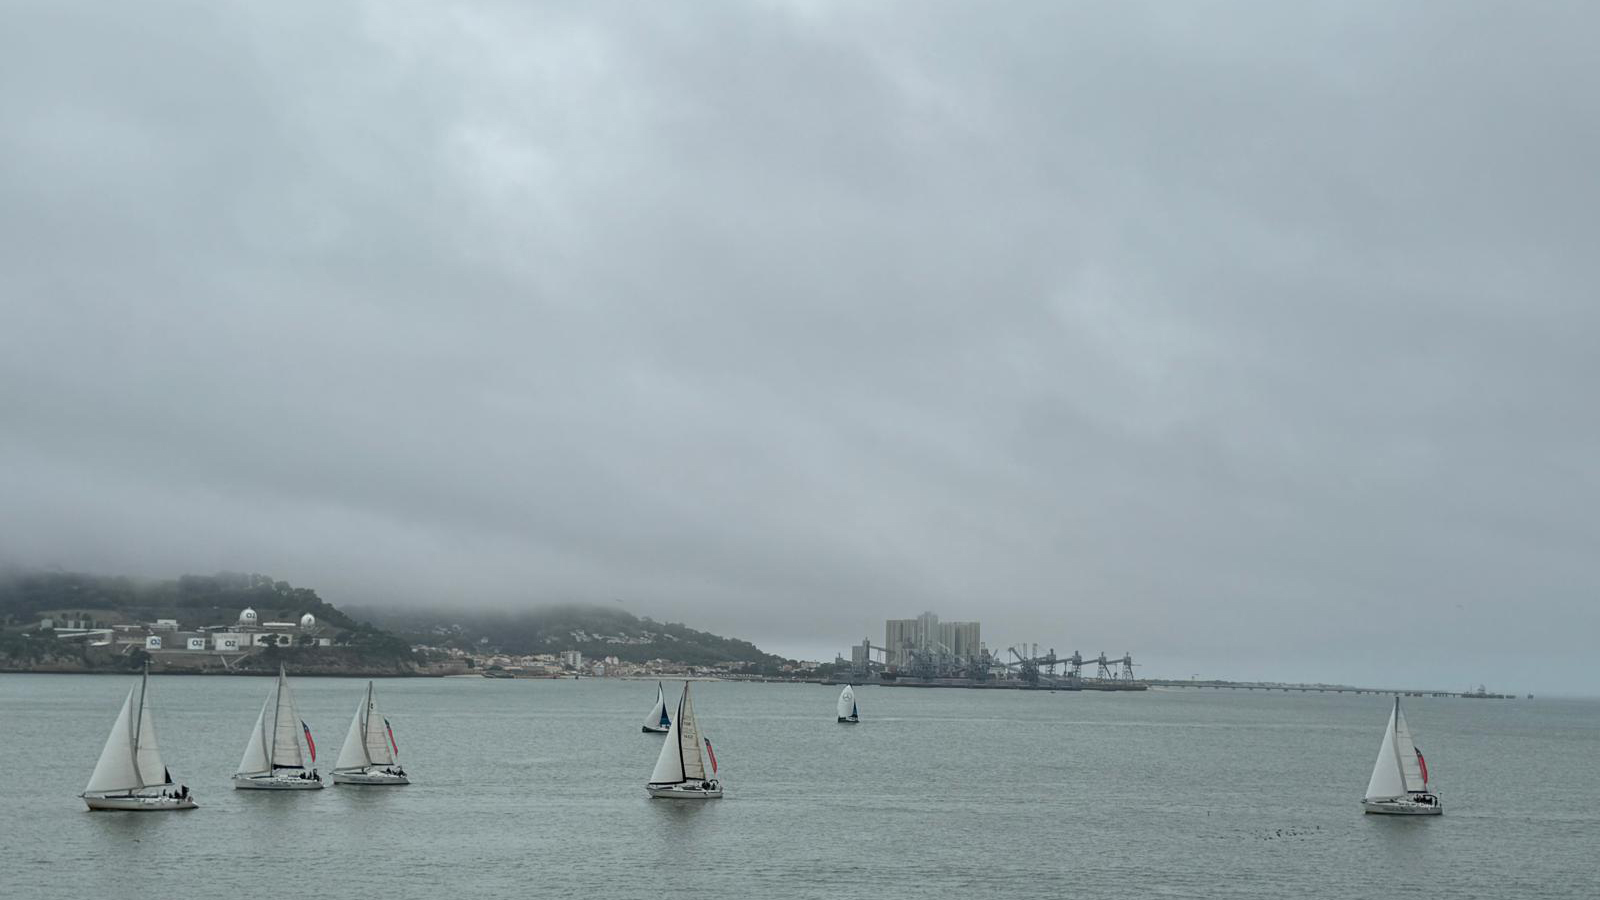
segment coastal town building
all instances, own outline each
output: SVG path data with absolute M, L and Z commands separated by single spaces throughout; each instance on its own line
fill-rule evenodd
M 978 659 L 982 650 L 980 622 L 941 622 L 937 614 L 926 612 L 916 618 L 886 620 L 884 648 L 887 666 L 896 669 L 910 668 L 916 655 L 963 660 Z M 852 662 L 864 667 L 865 657 L 869 650 L 864 646 L 852 650 Z

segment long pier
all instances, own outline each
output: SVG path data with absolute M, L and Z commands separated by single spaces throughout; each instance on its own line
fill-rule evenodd
M 1339 685 L 1271 683 L 1267 682 L 1246 682 L 1211 680 L 1185 680 L 1141 679 L 1145 684 L 1162 687 L 1224 690 L 1275 691 L 1283 692 L 1360 694 L 1473 699 L 1514 699 L 1516 695 L 1493 693 L 1484 691 L 1468 692 L 1419 689 L 1374 688 Z

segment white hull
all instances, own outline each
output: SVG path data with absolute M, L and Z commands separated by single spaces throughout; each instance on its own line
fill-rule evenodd
M 372 785 L 405 785 L 410 784 L 408 777 L 402 774 L 387 773 L 381 770 L 365 771 L 353 771 L 343 772 L 336 770 L 332 773 L 333 784 Z
M 160 811 L 194 809 L 199 806 L 192 797 L 182 798 L 151 796 L 86 796 L 82 797 L 90 810 L 153 811 Z
M 1442 815 L 1442 806 L 1435 797 L 1432 804 L 1424 804 L 1411 800 L 1362 800 L 1363 811 L 1372 814 L 1421 816 Z
M 642 726 L 642 733 L 667 734 L 671 729 L 667 727 L 652 726 Z
M 709 789 L 701 787 L 699 783 L 692 783 L 665 785 L 647 785 L 647 790 L 651 798 L 667 799 L 691 799 L 696 800 L 721 798 L 723 794 L 719 781 L 712 781 L 708 782 L 713 786 Z
M 325 786 L 320 779 L 309 779 L 286 775 L 266 774 L 233 776 L 234 788 L 239 789 L 264 790 L 320 790 Z

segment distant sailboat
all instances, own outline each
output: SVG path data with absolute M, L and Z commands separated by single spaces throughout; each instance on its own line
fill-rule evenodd
M 1397 696 L 1385 732 L 1380 749 L 1362 804 L 1366 813 L 1412 815 L 1438 815 L 1442 813 L 1442 804 L 1430 787 L 1424 756 L 1415 746 Z
M 300 742 L 303 734 L 313 766 L 316 758 L 315 745 L 308 727 L 298 718 L 284 669 L 280 664 L 280 672 L 275 687 L 267 696 L 248 742 L 238 770 L 233 777 L 235 789 L 296 790 L 313 790 L 325 787 L 315 769 L 307 770 Z
M 658 697 L 654 706 L 642 725 L 642 732 L 649 733 L 660 733 L 664 734 L 669 732 L 671 721 L 666 709 L 663 690 L 660 682 L 658 682 Z
M 148 674 L 146 670 L 137 686 L 130 689 L 85 790 L 81 795 L 90 810 L 121 810 L 146 811 L 192 809 L 198 806 L 186 787 L 174 784 L 160 754 L 148 692 Z
M 716 777 L 717 763 L 709 741 L 701 738 L 693 713 L 689 683 L 685 682 L 676 718 L 671 721 L 667 736 L 646 789 L 652 798 L 681 799 L 713 799 L 722 797 L 722 787 Z M 710 772 L 705 768 L 708 755 L 710 762 Z
M 852 686 L 846 685 L 838 698 L 837 707 L 838 723 L 858 723 L 860 718 Z
M 402 785 L 410 783 L 407 775 L 397 762 L 398 749 L 387 719 L 377 712 L 373 695 L 373 685 L 370 681 L 359 704 L 334 768 L 332 777 L 334 784 L 387 785 Z

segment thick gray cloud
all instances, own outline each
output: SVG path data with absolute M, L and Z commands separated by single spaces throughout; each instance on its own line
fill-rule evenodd
M 0 556 L 12 562 L 155 575 L 243 568 L 314 586 L 333 602 L 491 604 L 609 598 L 796 654 L 831 650 L 926 608 L 984 622 L 987 641 L 1133 653 L 1161 673 L 1600 691 L 1593 665 L 1600 426 L 1595 414 L 1600 130 L 1591 42 L 1600 14 L 1591 4 L 883 4 L 97 3 L 12 1 L 0 14 Z

